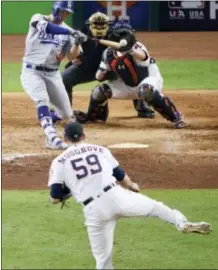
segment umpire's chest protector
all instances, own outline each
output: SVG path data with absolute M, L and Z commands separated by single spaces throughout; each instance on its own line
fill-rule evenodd
M 116 57 L 113 52 L 112 50 L 108 50 L 107 55 L 107 61 L 111 69 L 123 80 L 126 85 L 133 87 L 138 85 L 144 78 L 148 77 L 148 68 L 145 66 L 139 66 L 130 54 L 128 53 L 120 57 Z
M 85 42 L 82 44 L 83 54 L 83 61 L 82 59 L 83 64 L 93 70 L 93 72 L 96 72 L 101 61 L 103 51 L 106 49 L 106 46 L 102 45 L 92 41 L 93 40 L 87 40 L 87 42 Z

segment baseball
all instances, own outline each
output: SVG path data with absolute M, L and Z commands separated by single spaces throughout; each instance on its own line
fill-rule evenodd
M 121 47 L 123 47 L 127 45 L 127 40 L 123 39 L 122 40 L 121 39 L 119 43 Z

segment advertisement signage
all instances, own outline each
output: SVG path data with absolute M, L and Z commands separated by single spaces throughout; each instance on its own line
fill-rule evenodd
M 218 1 L 165 1 L 160 3 L 160 30 L 167 31 L 193 31 L 214 30 L 218 30 Z
M 149 5 L 148 1 L 85 1 L 83 11 L 84 9 L 84 19 L 87 20 L 94 12 L 98 11 L 106 13 L 110 18 L 111 19 L 119 18 L 120 19 L 130 19 L 130 21 L 134 29 L 142 31 L 147 30 L 148 30 L 149 24 Z

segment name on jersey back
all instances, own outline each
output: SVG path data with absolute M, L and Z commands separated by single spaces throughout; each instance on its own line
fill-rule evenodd
M 58 161 L 59 162 L 63 164 L 66 160 L 77 155 L 78 155 L 89 152 L 96 152 L 103 153 L 103 148 L 98 146 L 89 145 L 87 146 L 81 147 L 76 149 L 72 149 L 66 152 Z

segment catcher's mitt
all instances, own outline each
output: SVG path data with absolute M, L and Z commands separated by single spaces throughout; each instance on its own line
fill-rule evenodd
M 136 41 L 135 35 L 134 31 L 133 31 L 129 29 L 117 29 L 119 30 L 114 30 L 111 34 L 109 38 L 109 39 L 113 41 L 118 42 L 123 39 L 127 41 L 127 45 L 120 48 L 119 51 L 123 52 L 131 50 Z

